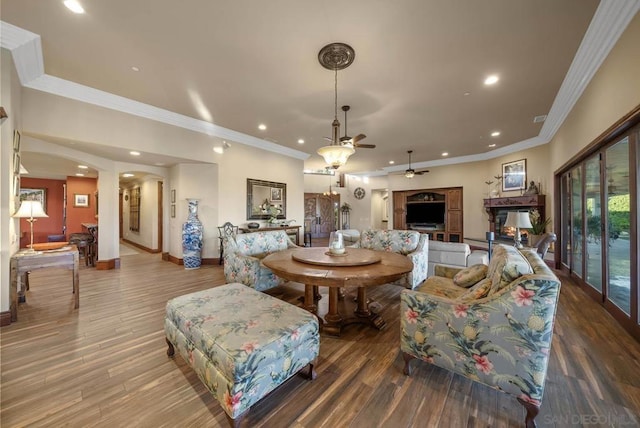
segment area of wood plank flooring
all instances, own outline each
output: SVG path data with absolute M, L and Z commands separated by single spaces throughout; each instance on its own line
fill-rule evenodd
M 0 330 L 1 350 L 0 423 L 1 427 L 133 427 L 228 427 L 228 423 L 221 408 L 181 358 L 168 359 L 162 326 L 166 301 L 180 295 L 224 284 L 222 266 L 206 266 L 194 271 L 162 260 L 158 254 L 123 255 L 121 269 L 105 271 L 82 267 L 80 275 L 80 308 L 74 311 L 70 273 L 63 270 L 43 270 L 32 272 L 26 302 L 19 305 L 19 321 Z M 403 361 L 399 353 L 399 286 L 385 285 L 370 289 L 370 297 L 381 305 L 388 326 L 382 331 L 359 325 L 348 326 L 341 337 L 322 335 L 316 380 L 310 382 L 297 375 L 252 408 L 245 421 L 247 427 L 501 427 L 523 426 L 524 411 L 514 398 L 418 360 L 411 378 L 402 374 Z M 564 276 L 544 399 L 537 421 L 539 427 L 590 426 L 638 426 L 640 422 L 640 346 L 601 308 Z M 290 282 L 267 293 L 297 305 L 305 287 Z M 321 289 L 320 312 L 326 311 L 326 289 Z M 354 303 L 348 298 L 341 303 L 346 311 Z

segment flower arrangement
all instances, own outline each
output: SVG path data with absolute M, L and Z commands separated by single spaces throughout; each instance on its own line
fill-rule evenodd
M 546 226 L 550 224 L 551 220 L 550 218 L 543 219 L 540 214 L 539 209 L 532 209 L 529 215 L 532 226 L 529 233 L 536 235 L 541 235 L 545 233 Z
M 270 216 L 270 220 L 269 218 L 268 223 L 273 223 L 271 224 L 277 223 L 277 216 L 281 213 L 281 209 L 275 206 L 271 205 L 268 209 L 268 213 Z

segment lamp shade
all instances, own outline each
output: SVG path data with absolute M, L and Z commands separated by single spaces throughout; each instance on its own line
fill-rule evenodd
M 44 211 L 42 205 L 40 201 L 24 200 L 26 201 L 22 201 L 19 210 L 11 217 L 20 218 L 36 218 L 49 217 Z
M 355 153 L 354 148 L 350 146 L 334 145 L 330 145 L 328 146 L 324 146 L 317 150 L 317 153 L 323 157 L 326 163 L 335 169 L 346 164 L 347 160 L 351 155 Z
M 532 226 L 528 212 L 512 211 L 508 211 L 507 218 L 504 226 L 508 227 L 521 228 L 531 228 Z

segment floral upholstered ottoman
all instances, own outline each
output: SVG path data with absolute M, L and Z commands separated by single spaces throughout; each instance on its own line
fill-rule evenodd
M 176 347 L 184 359 L 195 371 L 201 380 L 222 406 L 232 426 L 237 427 L 251 406 L 294 374 L 308 365 L 307 376 L 311 379 L 315 378 L 313 365 L 319 352 L 319 328 L 317 318 L 307 311 L 238 283 L 233 283 L 178 297 L 169 301 L 166 306 L 165 329 L 167 343 L 169 347 L 167 354 L 172 358 Z

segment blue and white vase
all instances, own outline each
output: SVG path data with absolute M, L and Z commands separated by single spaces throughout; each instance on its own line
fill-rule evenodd
M 187 220 L 183 225 L 182 231 L 183 253 L 183 262 L 185 269 L 198 269 L 201 265 L 201 255 L 203 243 L 203 227 L 197 215 L 198 203 L 198 199 L 187 199 L 188 203 L 189 213 Z

